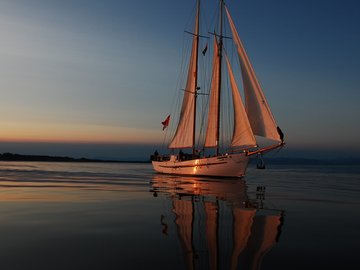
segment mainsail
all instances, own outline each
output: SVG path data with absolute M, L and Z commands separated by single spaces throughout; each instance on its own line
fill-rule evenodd
M 252 130 L 255 135 L 261 136 L 281 142 L 275 120 L 272 114 L 263 92 L 257 79 L 254 71 L 243 46 L 228 9 L 225 7 L 226 12 L 232 33 L 234 41 L 236 45 L 240 61 L 245 97 L 245 101 L 246 110 Z
M 180 117 L 176 132 L 168 148 L 190 148 L 194 146 L 195 128 L 195 119 L 196 95 L 197 71 L 198 49 L 199 37 L 198 39 L 199 23 L 199 9 L 198 7 L 195 23 L 194 35 L 192 45 L 192 49 L 191 56 L 189 64 L 187 82 L 184 94 Z
M 232 92 L 233 99 L 234 115 L 234 125 L 233 136 L 231 144 L 232 147 L 245 146 L 252 147 L 256 146 L 256 140 L 252 131 L 241 97 L 239 91 L 227 56 L 226 55 L 226 60 L 230 81 Z

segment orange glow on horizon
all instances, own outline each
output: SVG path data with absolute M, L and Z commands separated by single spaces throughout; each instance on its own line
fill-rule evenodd
M 126 143 L 159 143 L 161 138 L 161 134 L 159 130 L 140 129 L 124 127 L 90 125 L 73 125 L 48 123 L 24 123 L 20 124 L 8 123 L 2 123 L 2 130 L 0 134 L 0 142 L 31 142 L 38 143 L 42 142 L 47 143 L 103 143 L 107 144 Z

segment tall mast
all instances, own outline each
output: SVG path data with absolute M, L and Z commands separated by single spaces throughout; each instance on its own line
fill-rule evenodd
M 193 35 L 192 39 L 191 54 L 190 59 L 188 65 L 186 86 L 185 86 L 180 116 L 178 124 L 177 129 L 173 138 L 169 145 L 170 150 L 171 149 L 192 148 L 193 153 L 195 153 L 195 141 L 196 119 L 196 101 L 198 88 L 197 84 L 198 66 L 199 30 L 200 2 L 200 0 L 197 0 L 196 15 L 195 23 L 192 35 Z
M 195 36 L 196 34 L 196 54 L 195 59 L 196 65 L 195 72 L 194 77 L 195 75 L 195 80 L 194 99 L 194 111 L 193 130 L 193 144 L 192 142 L 193 148 L 192 150 L 193 156 L 196 152 L 195 138 L 196 128 L 196 115 L 197 107 L 196 109 L 197 101 L 197 95 L 198 87 L 197 83 L 198 79 L 198 57 L 199 37 L 199 31 L 200 11 L 200 0 L 197 0 L 197 6 L 196 25 Z
M 218 49 L 219 59 L 218 63 L 219 67 L 219 71 L 218 90 L 218 108 L 217 123 L 219 123 L 217 126 L 216 137 L 217 144 L 216 149 L 216 155 L 219 155 L 220 130 L 220 103 L 221 95 L 222 75 L 222 59 L 223 39 L 222 33 L 223 31 L 223 12 L 224 0 L 220 0 L 220 12 L 219 33 L 219 42 Z

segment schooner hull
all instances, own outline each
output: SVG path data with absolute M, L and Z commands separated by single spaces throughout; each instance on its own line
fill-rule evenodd
M 205 158 L 194 159 L 190 160 L 182 161 L 175 159 L 168 161 L 152 161 L 152 164 L 155 171 L 159 173 L 178 175 L 208 176 L 219 177 L 243 177 L 245 174 L 249 159 L 249 157 L 244 152 L 239 154 L 230 154 L 221 156 Z

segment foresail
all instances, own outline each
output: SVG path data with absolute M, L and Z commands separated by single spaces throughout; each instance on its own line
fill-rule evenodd
M 229 75 L 232 92 L 234 112 L 234 125 L 233 136 L 231 146 L 233 147 L 248 146 L 246 147 L 252 146 L 250 147 L 256 146 L 256 140 L 253 133 L 242 101 L 236 81 L 234 77 L 232 69 L 226 54 L 226 59 L 227 67 Z
M 245 102 L 246 110 L 252 130 L 255 135 L 261 136 L 281 142 L 277 129 L 277 125 L 269 107 L 263 92 L 257 79 L 255 73 L 246 53 L 231 17 L 227 8 L 225 7 L 226 12 L 231 29 L 234 41 L 236 45 L 239 56 L 243 81 L 245 96 Z
M 219 90 L 218 86 L 219 82 L 219 64 L 220 58 L 216 38 L 214 38 L 214 48 L 212 77 L 210 94 L 209 109 L 208 114 L 207 127 L 205 141 L 205 147 L 217 147 L 218 143 L 217 133 L 219 124 L 218 122 L 219 100 Z
M 197 15 L 195 25 L 194 38 L 193 36 L 192 49 L 191 56 L 189 64 L 187 82 L 186 87 L 184 93 L 181 111 L 179 121 L 176 132 L 168 148 L 189 148 L 193 147 L 194 143 L 194 132 L 195 110 L 196 81 L 197 65 L 198 38 L 198 13 Z

